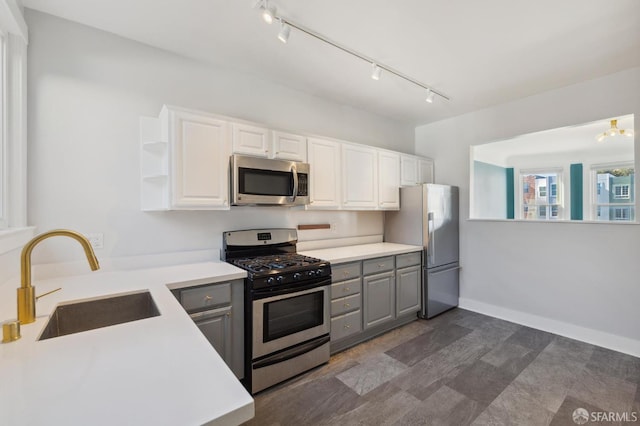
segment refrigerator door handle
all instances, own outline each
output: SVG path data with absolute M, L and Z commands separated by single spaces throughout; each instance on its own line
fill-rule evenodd
M 429 238 L 428 246 L 428 250 L 429 260 L 432 265 L 435 264 L 435 250 L 434 225 L 434 213 L 430 211 L 427 215 L 428 238 Z
M 430 272 L 429 270 L 428 274 L 433 276 L 457 270 L 461 269 L 461 267 L 459 265 L 458 267 L 450 268 L 436 272 Z

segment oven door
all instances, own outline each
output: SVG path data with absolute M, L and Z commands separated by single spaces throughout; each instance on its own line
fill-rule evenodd
M 330 284 L 305 290 L 301 291 L 292 291 L 285 294 L 259 299 L 253 301 L 253 349 L 252 354 L 255 359 L 272 353 L 330 333 Z
M 231 162 L 232 205 L 249 205 L 253 204 L 264 205 L 303 205 L 309 203 L 308 188 L 309 164 L 291 161 L 268 159 L 238 155 L 232 155 Z

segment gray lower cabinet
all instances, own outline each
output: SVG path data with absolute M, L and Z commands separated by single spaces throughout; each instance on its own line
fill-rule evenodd
M 421 309 L 422 267 L 422 250 L 394 256 L 386 256 L 354 262 L 332 265 L 331 308 L 331 352 L 335 353 L 416 319 L 416 313 Z
M 237 280 L 229 282 L 215 283 L 177 289 L 171 291 L 190 316 L 202 333 L 238 378 L 242 379 L 244 375 L 244 280 Z
M 351 262 L 332 266 L 331 305 L 331 331 L 330 335 L 332 342 L 335 342 L 358 333 L 362 330 L 362 317 L 361 302 L 362 298 L 361 293 L 362 289 L 361 266 L 361 262 Z
M 410 267 L 396 270 L 396 310 L 397 316 L 420 311 L 421 291 L 421 275 L 422 269 L 420 265 Z
M 395 319 L 395 275 L 393 271 L 385 273 L 363 277 L 364 325 L 364 330 Z
M 336 341 L 360 332 L 362 331 L 362 315 L 360 310 L 356 310 L 356 311 L 334 317 L 331 320 L 331 339 Z
M 231 306 L 226 307 L 204 312 L 196 313 L 190 315 L 197 326 L 211 344 L 221 356 L 228 365 L 231 365 L 232 359 L 232 344 L 231 321 Z

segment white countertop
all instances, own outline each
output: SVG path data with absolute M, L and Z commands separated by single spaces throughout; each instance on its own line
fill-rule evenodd
M 77 276 L 52 279 L 34 282 L 37 295 L 60 287 L 64 289 L 39 300 L 36 305 L 37 322 L 22 326 L 22 338 L 15 342 L 0 345 L 0 425 L 201 425 L 236 425 L 254 417 L 253 399 L 191 320 L 167 287 L 174 288 L 244 278 L 244 271 L 222 262 L 202 263 L 132 271 L 95 272 Z M 161 316 L 40 341 L 36 340 L 44 327 L 50 314 L 60 302 L 126 292 L 149 289 Z M 16 284 L 0 285 L 0 320 L 4 322 L 16 318 Z
M 424 250 L 422 246 L 418 246 L 401 244 L 383 242 L 381 243 L 375 243 L 322 249 L 303 251 L 299 252 L 304 255 L 329 261 L 333 264 L 338 264 L 353 261 L 362 260 L 384 256 L 401 254 Z

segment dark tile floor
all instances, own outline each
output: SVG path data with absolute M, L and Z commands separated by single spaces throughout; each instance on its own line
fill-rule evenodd
M 333 356 L 329 363 L 256 395 L 256 417 L 246 425 L 547 425 L 575 425 L 573 414 L 578 407 L 590 412 L 612 412 L 623 417 L 615 421 L 600 424 L 640 424 L 640 359 L 613 351 L 461 309 L 455 309 L 428 321 L 419 320 Z

